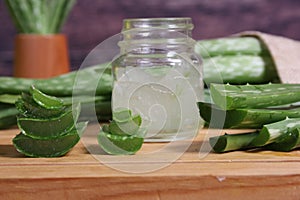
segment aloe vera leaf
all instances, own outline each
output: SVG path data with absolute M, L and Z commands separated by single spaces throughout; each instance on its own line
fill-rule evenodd
M 66 74 L 58 77 L 45 80 L 37 80 L 34 84 L 38 89 L 47 94 L 57 96 L 87 95 L 93 94 L 98 95 L 106 95 L 111 94 L 112 88 L 112 82 L 113 82 L 111 74 L 105 72 L 104 68 L 96 66 L 97 67 L 92 67 L 77 71 Z M 77 92 L 79 94 L 73 94 L 73 92 Z M 76 80 L 76 84 L 74 87 L 75 81 Z M 76 79 L 76 76 L 80 78 Z M 76 86 L 75 91 L 73 90 Z M 101 78 L 99 76 L 102 74 Z
M 73 113 L 72 110 L 66 112 L 61 115 L 61 116 L 48 119 L 33 118 L 19 117 L 17 120 L 18 127 L 20 128 L 23 134 L 33 138 L 42 139 L 48 139 L 53 138 L 60 137 L 65 134 L 73 128 L 79 116 L 80 110 L 80 104 L 78 104 Z
M 12 17 L 12 19 L 19 33 L 20 32 L 25 32 L 23 33 L 27 32 L 27 30 L 26 26 L 23 25 L 20 20 L 22 20 L 22 17 L 19 15 L 22 13 L 18 12 L 17 6 L 16 8 L 15 4 L 17 4 L 17 2 L 13 0 L 5 0 L 5 2 L 8 8 L 9 12 Z
M 68 15 L 75 4 L 76 2 L 76 0 L 65 0 L 64 3 L 64 4 L 61 11 L 59 19 L 56 24 L 55 31 L 55 32 L 59 32 L 66 20 Z
M 300 147 L 300 129 L 298 128 L 296 128 L 281 136 L 274 142 L 270 144 L 263 147 L 265 149 L 276 151 L 282 151 L 287 152 Z
M 36 22 L 33 16 L 33 11 L 34 7 L 33 2 L 34 4 L 33 0 L 28 0 L 26 1 L 18 1 L 19 11 L 21 11 L 24 19 L 25 20 L 21 22 L 23 23 L 28 27 L 29 33 L 41 33 L 41 32 L 37 27 L 35 23 L 37 23 Z
M 63 12 L 63 5 L 65 4 L 65 0 L 53 0 L 51 1 L 55 2 L 55 6 L 53 10 L 51 10 L 51 14 L 52 18 L 51 23 L 49 25 L 49 32 L 51 33 L 55 33 L 57 32 L 56 29 L 58 23 L 59 23 L 61 12 Z
M 260 41 L 260 40 L 254 37 L 233 37 L 231 38 L 223 38 L 204 40 L 199 41 L 195 46 L 195 52 L 199 54 L 204 58 L 207 58 L 215 56 L 226 55 L 239 55 L 243 54 L 250 55 L 261 55 L 268 54 L 268 51 L 266 47 Z
M 9 5 L 9 9 L 13 18 L 14 19 L 16 20 L 15 23 L 20 29 L 19 31 L 23 33 L 32 33 L 33 31 L 31 25 L 30 12 L 26 1 L 8 0 L 7 1 L 7 5 Z
M 97 137 L 98 141 L 98 143 L 106 153 L 116 155 L 128 155 L 135 154 L 142 146 L 144 139 L 143 137 L 130 136 L 122 135 L 114 135 L 110 133 L 105 132 L 101 130 Z
M 260 131 L 258 135 L 251 143 L 254 146 L 262 146 L 275 142 L 283 135 L 288 133 L 294 129 L 299 128 L 300 128 L 300 118 L 287 118 L 287 119 L 273 123 L 264 125 L 262 129 Z
M 1 95 L 0 93 L 0 102 L 2 103 L 13 104 L 18 100 L 16 99 L 20 98 L 20 95 L 3 94 Z
M 209 138 L 209 142 L 211 146 L 215 152 L 219 153 L 237 150 L 246 149 L 253 147 L 251 144 L 251 141 L 258 136 L 258 132 L 249 132 L 251 133 L 231 134 L 226 134 L 221 136 L 217 136 Z
M 23 92 L 29 92 L 29 89 L 32 84 L 34 84 L 34 79 L 19 78 L 9 77 L 0 77 L 0 94 L 14 94 L 18 95 L 22 93 Z
M 215 83 L 246 84 L 246 83 L 253 84 L 275 82 L 278 78 L 272 59 L 269 57 L 264 57 L 252 55 L 241 55 L 237 56 L 219 56 L 208 59 L 203 59 L 204 81 L 206 84 Z
M 50 96 L 43 93 L 37 89 L 33 86 L 31 86 L 30 89 L 30 94 L 31 94 L 34 101 L 41 106 L 47 109 L 62 109 L 63 107 L 63 101 L 60 99 L 53 96 Z
M 72 96 L 75 82 L 76 76 L 80 76 L 81 80 L 77 80 L 77 85 L 76 83 L 77 91 L 81 93 L 76 95 L 94 94 L 99 96 L 102 95 L 110 95 L 112 90 L 112 86 L 113 80 L 109 70 L 106 69 L 106 64 L 104 65 L 99 65 L 72 72 L 55 77 L 47 79 L 28 79 L 24 78 L 4 77 L 0 77 L 0 94 L 20 94 L 23 92 L 29 92 L 30 85 L 33 85 L 42 92 L 50 95 L 57 96 Z M 96 92 L 92 87 L 96 84 L 98 85 L 95 88 Z M 98 81 L 100 74 L 102 75 Z
M 263 125 L 283 120 L 287 117 L 294 118 L 300 117 L 300 107 L 287 109 L 288 108 L 278 109 L 280 108 L 272 109 L 252 109 L 250 108 L 230 110 L 224 111 L 215 106 L 211 104 L 202 102 L 198 102 L 198 105 L 200 112 L 201 117 L 208 123 L 211 128 L 240 128 L 259 129 L 263 127 Z M 224 124 L 220 124 L 217 120 L 219 119 L 212 119 L 212 112 L 214 112 L 214 116 L 218 117 L 219 115 L 225 116 Z
M 44 15 L 45 10 L 43 10 L 43 4 L 45 4 L 45 0 L 28 0 L 32 3 L 30 3 L 31 9 L 31 14 L 32 22 L 34 29 L 34 33 L 47 34 L 47 23 L 45 20 Z
M 18 113 L 18 110 L 14 107 L 7 107 L 9 108 L 4 108 L 0 110 L 0 129 L 4 129 L 16 124 L 17 122 L 17 117 L 16 117 Z
M 247 85 L 211 84 L 210 89 L 212 99 L 215 104 L 219 107 L 224 110 L 229 110 L 241 108 L 262 108 L 281 105 L 292 103 L 300 101 L 300 84 L 273 84 L 251 85 Z
M 109 125 L 109 132 L 114 135 L 136 135 L 138 132 L 140 128 L 142 121 L 142 119 L 140 115 L 136 115 L 124 122 L 120 122 L 113 120 Z M 113 115 L 114 117 L 114 112 Z
M 34 157 L 57 157 L 62 156 L 69 152 L 78 142 L 80 140 L 80 136 L 84 131 L 86 127 L 87 123 L 79 123 L 76 127 L 78 128 L 74 128 L 64 135 L 58 138 L 52 139 L 34 139 L 21 133 L 16 136 L 13 140 L 13 143 L 16 149 L 21 153 L 27 156 Z

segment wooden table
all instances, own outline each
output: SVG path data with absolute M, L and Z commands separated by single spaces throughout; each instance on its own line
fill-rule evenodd
M 147 157 L 149 153 L 164 147 L 167 143 L 145 143 L 137 155 L 126 157 L 120 157 L 120 163 L 115 162 L 117 157 L 112 157 L 115 161 L 104 163 L 98 160 L 88 152 L 82 142 L 78 143 L 72 151 L 64 157 L 56 158 L 27 158 L 17 152 L 10 141 L 19 131 L 15 129 L 0 131 L 0 199 L 119 199 L 239 199 L 265 199 L 300 199 L 300 151 L 285 153 L 266 151 L 244 152 L 234 152 L 223 154 L 210 153 L 202 157 L 199 153 L 201 145 L 207 142 L 203 139 L 207 130 L 201 130 L 197 137 L 181 157 L 172 163 L 163 160 L 165 156 L 173 156 L 172 152 L 177 152 L 177 147 L 166 154 L 157 155 L 157 161 L 141 160 L 135 162 L 135 158 Z M 112 168 L 106 163 L 125 169 L 149 169 L 162 168 L 145 173 L 128 173 Z M 113 156 L 98 153 L 100 157 L 109 159 Z M 134 162 L 121 162 L 125 158 Z M 187 140 L 181 143 L 186 144 Z

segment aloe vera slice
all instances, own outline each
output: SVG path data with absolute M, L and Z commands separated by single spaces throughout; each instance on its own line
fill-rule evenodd
M 128 155 L 135 154 L 141 147 L 143 143 L 144 139 L 143 137 L 130 136 L 122 135 L 114 135 L 110 133 L 105 132 L 101 130 L 99 134 L 98 135 L 98 142 L 102 149 L 109 154 L 118 155 Z
M 33 86 L 31 86 L 30 91 L 31 94 L 35 102 L 39 104 L 41 106 L 47 109 L 60 109 L 64 106 L 63 101 L 53 96 L 50 96 L 45 94 L 38 90 Z
M 27 156 L 34 157 L 57 157 L 62 156 L 69 152 L 78 142 L 80 139 L 79 135 L 81 135 L 85 129 L 87 124 L 88 123 L 79 123 L 77 127 L 79 127 L 77 129 L 73 129 L 68 132 L 64 135 L 58 138 L 50 139 L 34 139 L 21 133 L 19 134 L 13 139 L 13 143 L 16 149 L 21 153 Z
M 111 134 L 118 135 L 135 135 L 137 134 L 139 129 L 142 122 L 142 119 L 140 115 L 137 115 L 131 118 L 127 121 L 123 122 L 118 122 L 113 120 L 109 125 L 109 131 Z
M 78 118 L 78 116 L 80 112 L 80 104 L 78 104 L 74 111 L 74 113 L 70 110 L 62 114 L 61 116 L 53 118 L 48 119 L 32 118 L 27 118 L 21 117 L 17 119 L 17 123 L 23 134 L 33 138 L 42 139 L 46 139 L 59 137 L 65 134 L 73 128 Z
M 132 114 L 131 110 L 124 108 L 119 108 L 113 111 L 113 120 L 117 122 L 125 122 L 131 119 L 132 115 Z
M 218 84 L 211 84 L 210 87 L 211 96 L 215 104 L 224 110 L 230 110 L 240 108 L 264 108 L 268 107 L 288 104 L 300 101 L 300 84 L 273 84 L 251 85 L 240 85 Z
M 22 96 L 22 98 L 17 100 L 15 104 L 20 113 L 25 117 L 34 118 L 51 118 L 60 116 L 62 113 L 66 111 L 66 107 L 63 107 L 59 109 L 47 109 L 41 106 L 34 101 L 30 95 L 23 93 Z
M 220 109 L 214 105 L 207 103 L 202 102 L 198 102 L 198 105 L 200 112 L 201 117 L 209 124 L 211 128 L 247 128 L 258 129 L 263 127 L 263 125 L 272 123 L 277 122 L 283 120 L 287 117 L 294 118 L 300 117 L 300 107 L 296 108 L 284 109 L 285 108 L 279 109 L 280 108 L 272 109 L 253 109 L 249 108 L 230 110 L 225 111 Z M 225 116 L 224 124 L 220 124 L 217 120 L 217 116 Z M 213 112 L 216 119 L 211 119 Z
M 256 138 L 250 143 L 254 146 L 263 146 L 271 143 L 276 142 L 284 135 L 292 131 L 293 129 L 300 128 L 300 118 L 287 118 L 287 119 L 277 122 L 265 125 L 263 127 Z
M 277 151 L 282 151 L 287 152 L 300 147 L 300 129 L 298 128 L 297 128 L 279 137 L 277 141 L 263 147 L 265 149 Z
M 232 134 L 227 134 L 220 136 L 213 137 L 209 138 L 209 142 L 211 146 L 215 152 L 219 153 L 237 150 L 245 149 L 250 148 L 252 147 L 251 142 L 253 139 L 257 137 L 258 133 L 259 132 L 249 132 L 251 133 Z

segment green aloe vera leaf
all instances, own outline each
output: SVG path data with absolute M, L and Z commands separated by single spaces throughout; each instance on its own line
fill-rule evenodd
M 98 102 L 106 102 L 111 100 L 111 96 L 110 95 L 100 96 L 91 96 L 81 95 L 79 96 L 74 96 L 60 97 L 60 98 L 63 102 L 64 105 L 71 105 L 75 103 L 87 104 L 91 104 L 92 103 L 96 104 Z
M 33 138 L 42 139 L 47 139 L 60 137 L 65 134 L 73 128 L 78 118 L 78 116 L 80 112 L 80 104 L 78 104 L 73 112 L 70 110 L 62 114 L 61 116 L 47 119 L 34 118 L 18 117 L 17 122 L 18 126 L 21 130 L 23 134 Z
M 109 124 L 109 132 L 114 135 L 134 135 L 138 134 L 138 132 L 140 128 L 142 121 L 142 119 L 140 115 L 135 115 L 137 116 L 134 116 L 127 121 L 123 122 L 119 122 L 114 120 Z
M 59 109 L 47 109 L 41 106 L 34 101 L 30 95 L 23 93 L 22 96 L 22 98 L 18 99 L 15 104 L 20 113 L 25 117 L 32 118 L 43 118 L 47 119 L 60 116 L 63 112 L 66 112 L 66 107 L 63 107 Z
M 23 92 L 29 93 L 29 90 L 32 84 L 39 90 L 44 93 L 48 95 L 52 95 L 57 97 L 66 96 L 81 95 L 90 94 L 94 94 L 98 96 L 109 95 L 111 94 L 112 88 L 113 79 L 110 73 L 110 69 L 106 67 L 108 64 L 101 64 L 65 74 L 56 77 L 45 79 L 29 79 L 25 78 L 5 77 L 0 77 L 0 94 L 20 94 Z M 75 79 L 76 81 L 76 89 L 79 94 L 73 94 Z M 80 81 L 76 79 L 77 76 L 80 77 Z M 96 85 L 94 84 L 98 84 L 94 88 L 90 86 Z M 102 73 L 102 75 L 99 79 L 99 77 Z
M 113 120 L 117 122 L 125 122 L 129 121 L 132 117 L 132 113 L 131 110 L 130 110 L 126 108 L 119 108 L 113 111 Z
M 103 102 L 97 102 L 94 104 L 82 104 L 81 108 L 82 107 L 80 115 L 80 119 L 84 119 L 85 117 L 89 117 L 89 116 L 93 119 L 95 119 L 95 114 L 97 117 L 97 118 L 102 120 L 107 119 L 107 120 L 112 119 L 111 104 L 111 102 L 109 101 L 105 101 Z
M 66 19 L 66 18 L 75 2 L 74 0 L 21 0 L 23 1 L 17 0 L 6 0 L 7 7 L 8 7 L 14 21 L 20 33 L 46 34 L 58 33 Z
M 30 90 L 30 94 L 31 94 L 34 101 L 41 106 L 47 109 L 62 109 L 64 105 L 62 100 L 53 96 L 50 96 L 43 93 L 37 89 L 33 86 L 31 86 Z
M 288 104 L 300 101 L 300 84 L 273 84 L 251 85 L 240 85 L 218 84 L 211 84 L 210 87 L 211 96 L 215 104 L 219 107 L 224 110 L 230 110 L 240 108 L 263 108 L 268 107 Z
M 0 111 L 5 109 L 15 107 L 14 104 L 6 103 L 1 103 L 0 101 Z
M 17 121 L 17 117 L 16 117 L 18 113 L 18 110 L 14 107 L 6 107 L 8 108 L 4 108 L 0 110 L 0 129 L 4 129 L 16 124 Z
M 272 60 L 270 57 L 264 57 L 252 55 L 240 55 L 238 56 L 219 56 L 206 59 L 203 60 L 204 80 L 206 84 L 215 83 L 245 84 L 247 83 L 252 84 L 259 84 L 264 83 L 275 82 L 278 78 L 277 73 Z
M 202 102 L 198 102 L 198 105 L 200 112 L 201 117 L 208 123 L 211 128 L 240 128 L 259 129 L 263 127 L 263 125 L 267 124 L 272 123 L 286 119 L 286 117 L 295 118 L 300 117 L 300 107 L 293 108 L 287 109 L 289 108 L 257 109 L 253 109 L 249 108 L 241 109 L 229 110 L 225 111 L 211 104 Z M 225 116 L 225 120 L 224 123 L 220 123 L 216 120 L 218 120 L 218 116 Z M 215 119 L 212 119 L 212 112 L 214 113 Z
M 108 124 L 104 124 L 102 127 L 102 131 L 107 133 L 111 133 L 109 131 L 109 125 Z
M 144 139 L 143 137 L 130 136 L 122 135 L 114 135 L 110 133 L 105 132 L 101 130 L 97 138 L 100 146 L 106 153 L 116 155 L 128 155 L 135 154 L 142 146 Z
M 287 152 L 300 147 L 300 129 L 298 128 L 297 128 L 279 137 L 277 141 L 263 147 L 265 149 L 276 151 L 282 151 Z
M 12 16 L 12 19 L 18 31 L 18 32 L 22 32 L 26 33 L 27 31 L 27 27 L 22 23 L 21 22 L 22 18 L 23 19 L 20 12 L 17 10 L 19 10 L 18 7 L 16 7 L 17 2 L 13 0 L 5 0 L 6 6 L 7 6 L 11 16 Z
M 87 123 L 80 123 L 77 125 L 77 129 L 75 128 L 71 130 L 64 135 L 58 138 L 50 139 L 35 139 L 25 135 L 22 133 L 18 134 L 14 139 L 13 137 L 13 143 L 16 149 L 21 153 L 27 156 L 34 157 L 57 157 L 62 156 L 69 152 L 78 142 L 80 140 L 80 136 L 84 131 L 86 127 Z
M 229 37 L 227 38 L 221 38 L 204 40 L 198 41 L 196 45 L 195 46 L 195 52 L 199 54 L 204 58 L 223 55 L 239 55 L 243 54 L 250 55 L 261 55 L 268 54 L 268 50 L 262 42 L 258 39 L 254 37 Z
M 20 95 L 6 94 L 1 94 L 0 97 L 0 103 L 14 104 L 18 99 L 19 97 L 20 99 Z
M 260 131 L 258 135 L 251 143 L 254 146 L 263 146 L 277 141 L 281 136 L 286 134 L 293 130 L 293 129 L 300 128 L 300 118 L 287 118 L 287 119 L 273 123 L 264 125 L 262 129 Z
M 57 33 L 59 32 L 67 17 L 72 8 L 76 1 L 74 0 L 53 0 L 50 2 L 49 9 L 49 13 L 51 20 L 51 22 L 49 19 L 49 32 L 52 33 Z
M 10 77 L 0 77 L 0 94 L 14 94 L 18 95 L 22 93 L 23 92 L 29 92 L 29 90 L 30 86 L 34 84 L 35 79 L 20 78 Z
M 221 136 L 217 136 L 209 138 L 209 142 L 211 146 L 215 152 L 220 153 L 237 150 L 248 149 L 254 147 L 251 145 L 251 141 L 258 136 L 258 132 L 249 132 L 251 133 L 231 134 L 226 134 Z

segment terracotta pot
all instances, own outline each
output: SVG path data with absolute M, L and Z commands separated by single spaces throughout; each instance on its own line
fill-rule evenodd
M 15 77 L 34 78 L 46 78 L 56 76 L 65 73 L 69 72 L 69 57 L 68 53 L 67 40 L 65 35 L 61 34 L 46 35 L 30 34 L 18 34 L 15 39 L 15 44 L 14 67 L 13 74 Z

